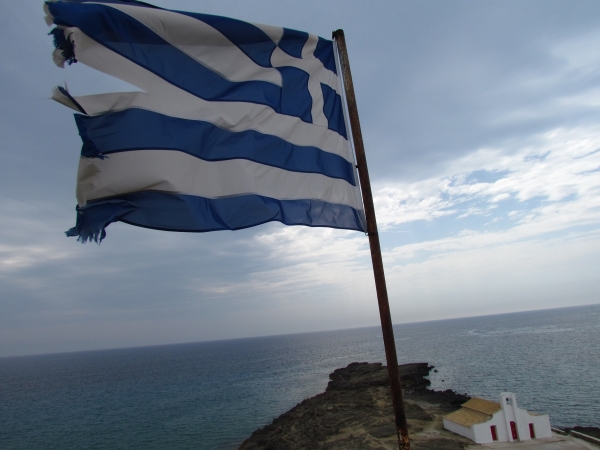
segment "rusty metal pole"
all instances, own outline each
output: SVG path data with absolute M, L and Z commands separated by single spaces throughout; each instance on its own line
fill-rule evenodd
M 386 285 L 380 245 L 370 182 L 359 119 L 357 106 L 350 69 L 346 44 L 343 29 L 333 31 L 332 37 L 337 43 L 349 114 L 349 118 L 355 150 L 366 219 L 378 302 L 388 371 L 390 382 L 395 420 L 400 450 L 410 450 L 410 443 L 400 381 L 396 350 Z

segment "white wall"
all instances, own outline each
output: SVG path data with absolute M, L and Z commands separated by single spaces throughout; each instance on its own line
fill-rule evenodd
M 513 441 L 510 429 L 510 421 L 515 421 L 518 433 L 519 441 L 526 441 L 531 440 L 529 426 L 530 422 L 534 424 L 535 438 L 543 438 L 552 436 L 550 426 L 549 415 L 534 416 L 529 414 L 527 410 L 518 408 L 515 393 L 503 392 L 500 396 L 500 401 L 506 418 L 505 422 L 509 441 Z M 507 399 L 511 400 L 507 403 Z
M 470 428 L 462 426 L 445 418 L 443 420 L 444 428 L 459 435 L 466 437 L 476 442 L 473 427 Z
M 489 443 L 494 442 L 492 437 L 491 426 L 495 425 L 496 427 L 498 442 L 504 442 L 508 441 L 508 435 L 502 410 L 495 413 L 490 420 L 484 423 L 473 425 L 472 428 L 474 430 L 475 442 L 478 443 Z
M 543 415 L 535 416 L 529 415 L 529 422 L 534 424 L 534 427 L 536 439 L 541 438 L 545 438 L 552 437 L 551 425 L 550 424 L 549 415 Z
M 520 429 L 519 422 L 517 418 L 516 403 L 516 399 L 515 394 L 508 392 L 503 392 L 500 396 L 500 402 L 502 407 L 502 411 L 504 415 L 506 430 L 507 428 L 508 440 L 509 442 L 513 442 L 512 431 L 511 432 L 510 422 L 513 421 L 517 426 L 517 430 L 519 438 L 521 438 L 523 434 Z

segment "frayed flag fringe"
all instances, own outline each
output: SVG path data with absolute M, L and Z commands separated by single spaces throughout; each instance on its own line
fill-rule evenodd
M 138 209 L 138 207 L 128 201 L 120 199 L 108 199 L 94 202 L 85 206 L 76 206 L 77 215 L 76 226 L 65 232 L 67 237 L 77 237 L 77 240 L 82 243 L 93 242 L 100 244 L 106 236 L 106 227 L 112 223 L 121 220 L 130 213 Z
M 110 217 L 106 218 L 106 214 L 102 214 L 102 207 L 99 207 L 100 211 L 95 211 L 92 207 L 92 211 L 88 211 L 88 208 L 76 206 L 77 215 L 76 226 L 68 230 L 65 233 L 67 237 L 77 237 L 77 241 L 84 243 L 95 241 L 99 245 L 106 236 L 105 228 L 111 222 Z
M 73 237 L 77 236 L 77 241 L 85 244 L 85 243 L 93 241 L 99 245 L 106 236 L 106 232 L 105 229 L 84 232 L 83 230 L 78 230 L 78 226 L 72 228 L 65 232 L 67 237 Z
M 66 83 L 64 88 L 59 86 L 53 88 L 51 99 L 68 107 L 84 114 L 88 115 L 85 110 L 69 92 Z
M 70 38 L 71 35 L 65 36 L 63 28 L 57 27 L 50 31 L 49 35 L 52 35 L 55 48 L 53 55 L 53 59 L 56 65 L 62 68 L 64 67 L 64 62 L 66 62 L 70 65 L 77 62 L 75 55 L 74 43 Z

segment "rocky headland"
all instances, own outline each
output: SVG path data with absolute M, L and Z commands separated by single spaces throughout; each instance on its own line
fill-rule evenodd
M 330 380 L 325 392 L 305 400 L 277 418 L 270 424 L 256 431 L 241 445 L 240 450 L 342 450 L 377 450 L 398 449 L 398 444 L 394 422 L 387 368 L 379 363 L 353 363 L 346 367 L 336 370 L 329 376 Z M 425 378 L 433 367 L 425 363 L 399 365 L 412 449 L 443 450 L 463 449 L 473 442 L 445 430 L 442 421 L 442 416 L 457 409 L 470 398 L 448 390 L 441 392 L 429 390 L 430 381 Z

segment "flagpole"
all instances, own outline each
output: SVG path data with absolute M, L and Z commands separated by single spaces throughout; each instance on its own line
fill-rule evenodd
M 390 382 L 395 420 L 400 450 L 410 450 L 410 443 L 400 381 L 397 357 L 385 278 L 371 187 L 358 113 L 357 105 L 353 85 L 344 33 L 342 29 L 333 32 L 332 36 L 338 46 L 338 50 L 349 114 L 349 118 L 355 150 L 365 213 L 378 302 L 389 378 Z

